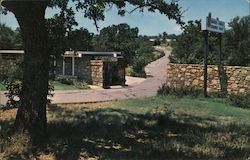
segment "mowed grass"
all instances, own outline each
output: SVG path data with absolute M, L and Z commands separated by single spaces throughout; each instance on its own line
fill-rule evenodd
M 13 123 L 16 110 L 0 111 L 1 136 L 0 143 L 0 159 L 30 159 L 34 158 L 41 159 L 68 159 L 72 160 L 83 159 L 148 159 L 152 160 L 173 159 L 233 159 L 245 160 L 250 157 L 250 110 L 237 108 L 229 104 L 223 99 L 206 99 L 202 98 L 196 99 L 187 97 L 183 98 L 156 96 L 157 97 L 92 104 L 53 106 L 48 107 L 48 141 L 42 147 L 36 148 L 30 148 L 24 145 L 27 140 L 25 136 L 15 135 L 11 135 L 9 129 Z
M 5 86 L 0 82 L 0 91 L 6 90 Z
M 73 85 L 64 84 L 57 81 L 53 81 L 52 84 L 53 85 L 55 90 L 77 90 L 80 89 L 75 86 Z
M 53 85 L 55 90 L 79 90 L 79 88 L 73 85 L 64 84 L 57 81 L 53 81 L 52 84 Z M 5 91 L 6 89 L 4 85 L 0 82 L 0 91 Z

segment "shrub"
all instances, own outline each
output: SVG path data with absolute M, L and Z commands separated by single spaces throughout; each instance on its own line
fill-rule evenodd
M 89 88 L 88 83 L 84 80 L 80 82 L 80 81 L 74 83 L 74 87 L 75 86 L 80 89 L 88 89 Z
M 1 70 L 0 79 L 1 82 L 4 87 L 5 85 L 5 87 L 7 91 L 5 94 L 6 95 L 8 99 L 5 108 L 7 109 L 15 107 L 18 107 L 20 104 L 20 96 L 22 85 L 22 81 L 21 81 L 23 73 L 21 67 L 22 63 L 22 59 L 18 59 L 14 64 L 7 68 L 3 70 Z
M 237 106 L 241 108 L 246 108 L 250 109 L 250 92 L 246 92 L 248 93 L 233 94 L 229 95 L 229 99 L 233 105 Z
M 187 96 L 197 97 L 201 95 L 202 94 L 202 90 L 192 87 L 179 87 L 181 88 L 175 87 L 171 87 L 164 85 L 160 88 L 159 87 L 158 94 L 161 95 L 172 95 L 180 97 Z
M 72 85 L 74 84 L 74 80 L 68 77 L 57 77 L 56 80 L 57 81 L 63 84 Z

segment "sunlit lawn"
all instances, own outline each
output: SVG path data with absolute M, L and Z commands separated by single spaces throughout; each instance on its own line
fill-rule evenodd
M 0 91 L 1 91 L 5 90 L 5 86 L 0 82 Z
M 64 84 L 57 81 L 55 81 L 51 84 L 53 85 L 55 90 L 78 90 L 79 88 L 73 85 Z M 1 83 L 0 84 L 0 91 L 2 91 L 6 90 L 5 86 Z
M 202 99 L 166 97 L 157 96 L 150 98 L 93 104 L 76 105 L 52 106 L 48 107 L 48 129 L 49 137 L 46 145 L 38 149 L 32 149 L 23 147 L 22 143 L 26 139 L 16 135 L 12 135 L 13 138 L 6 142 L 6 137 L 11 136 L 6 131 L 13 123 L 16 110 L 0 111 L 0 119 L 2 138 L 0 141 L 5 148 L 0 149 L 0 157 L 10 157 L 18 159 L 26 159 L 36 157 L 42 159 L 67 159 L 71 160 L 82 159 L 150 159 L 154 160 L 173 159 L 246 159 L 250 156 L 250 110 L 237 108 L 232 106 L 223 99 Z

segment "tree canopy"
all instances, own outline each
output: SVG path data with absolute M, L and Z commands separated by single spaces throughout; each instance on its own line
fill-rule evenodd
M 130 28 L 129 24 L 123 23 L 122 24 L 109 26 L 104 28 L 100 31 L 100 34 L 95 36 L 93 40 L 93 45 L 95 50 L 98 51 L 118 51 L 123 52 L 125 65 L 126 65 L 132 62 L 131 59 L 133 59 L 134 55 L 135 55 L 135 51 L 138 47 L 136 40 L 138 37 L 139 28 Z
M 229 65 L 233 65 L 246 66 L 250 65 L 250 56 L 249 52 L 250 48 L 250 35 L 249 37 L 250 15 L 242 18 L 238 17 L 234 18 L 229 24 L 229 29 L 226 30 L 225 34 L 223 34 L 223 44 L 224 60 L 225 64 Z M 203 57 L 204 49 L 203 51 L 204 42 L 204 38 L 201 31 L 200 25 L 200 21 L 189 21 L 185 26 L 182 34 L 177 37 L 177 41 L 173 45 L 173 51 L 170 57 L 171 62 L 176 63 L 194 63 L 199 64 L 203 63 Z M 214 64 L 217 62 L 218 52 L 218 46 L 219 44 L 215 34 L 214 34 L 208 38 L 209 42 L 209 55 L 208 59 L 210 64 Z
M 14 31 L 10 28 L 8 27 L 4 24 L 0 24 L 0 49 L 21 49 L 23 47 L 22 40 L 20 33 L 20 28 L 18 28 Z
M 249 55 L 250 47 L 250 16 L 246 16 L 241 18 L 239 17 L 235 17 L 229 24 L 230 29 L 226 31 L 225 36 L 225 52 L 227 59 L 227 63 L 231 65 L 237 65 L 250 66 L 250 53 Z

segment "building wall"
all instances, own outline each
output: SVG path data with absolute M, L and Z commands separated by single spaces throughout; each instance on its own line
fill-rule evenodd
M 89 83 L 92 83 L 91 70 L 91 56 L 84 56 L 81 58 L 75 58 L 75 77 L 76 75 L 79 79 L 83 79 Z
M 74 75 L 80 80 L 84 80 L 89 83 L 92 83 L 91 72 L 91 65 L 90 60 L 91 62 L 91 56 L 84 56 L 82 57 L 77 57 L 75 58 L 74 73 L 75 73 Z M 66 57 L 65 60 L 65 75 L 67 75 L 71 76 L 72 74 L 72 58 L 70 57 Z M 63 60 L 62 58 L 58 58 L 56 64 L 56 74 L 61 75 L 63 74 Z
M 23 55 L 22 57 L 22 54 L 3 54 L 5 55 L 0 54 L 0 71 L 3 70 L 1 71 L 9 69 L 10 67 L 14 67 L 15 66 L 17 61 L 22 59 Z
M 167 71 L 167 78 L 166 85 L 172 87 L 193 87 L 201 89 L 203 88 L 204 79 L 203 76 L 203 65 L 189 64 L 171 64 L 171 63 L 167 65 L 166 73 Z M 225 69 L 228 81 L 228 84 L 227 89 L 229 93 L 236 93 L 250 91 L 250 67 L 228 66 L 226 66 Z M 218 66 L 216 65 L 208 65 L 208 91 L 212 92 L 219 91 L 220 89 L 219 77 L 218 70 Z

